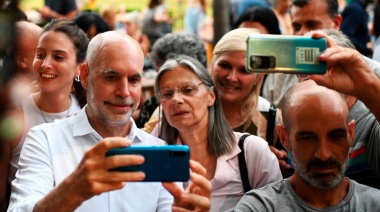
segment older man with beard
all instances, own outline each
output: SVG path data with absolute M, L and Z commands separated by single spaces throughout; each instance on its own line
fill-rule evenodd
M 291 155 L 295 171 L 291 177 L 278 182 L 267 185 L 261 189 L 248 192 L 240 201 L 235 211 L 321 211 L 321 208 L 325 211 L 380 211 L 380 203 L 378 199 L 380 191 L 344 177 L 348 159 L 348 152 L 354 137 L 354 121 L 348 121 L 348 107 L 346 102 L 337 92 L 318 85 L 314 81 L 308 80 L 291 87 L 286 93 L 280 103 L 284 123 L 278 127 L 281 143 Z
M 183 191 L 177 184 L 172 183 L 136 182 L 143 180 L 146 175 L 142 172 L 113 172 L 108 170 L 117 167 L 137 165 L 144 163 L 144 157 L 136 155 L 118 155 L 106 158 L 105 153 L 112 148 L 124 147 L 132 145 L 165 145 L 163 141 L 137 128 L 131 116 L 138 106 L 141 93 L 141 82 L 143 66 L 143 53 L 138 43 L 127 35 L 114 31 L 110 31 L 95 36 L 91 41 L 88 47 L 86 62 L 81 67 L 81 84 L 87 91 L 87 106 L 74 116 L 47 124 L 40 125 L 31 129 L 26 139 L 20 156 L 19 169 L 12 184 L 12 191 L 10 204 L 8 211 L 126 211 L 171 211 L 179 208 L 200 211 L 209 211 L 210 205 L 211 184 L 205 177 L 206 171 L 199 163 L 193 162 L 189 163 L 192 169 L 191 182 L 187 190 Z

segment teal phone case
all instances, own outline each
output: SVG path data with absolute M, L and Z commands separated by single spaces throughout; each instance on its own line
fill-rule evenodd
M 328 47 L 325 38 L 315 39 L 309 36 L 298 36 L 278 35 L 256 34 L 251 34 L 247 40 L 247 62 L 246 67 L 248 72 L 267 73 L 275 73 L 279 72 L 284 73 L 309 74 L 322 74 L 326 73 L 326 63 L 318 60 L 318 56 Z
M 190 172 L 189 164 L 190 156 L 190 151 L 188 146 L 184 145 L 177 145 L 155 146 L 141 146 L 133 145 L 133 146 L 122 148 L 115 148 L 110 150 L 106 153 L 106 157 L 123 154 L 132 154 L 141 155 L 145 157 L 145 162 L 141 165 L 121 167 L 115 168 L 109 171 L 124 171 L 128 172 L 135 171 L 143 171 L 147 177 L 142 181 L 149 182 L 184 182 L 189 180 Z

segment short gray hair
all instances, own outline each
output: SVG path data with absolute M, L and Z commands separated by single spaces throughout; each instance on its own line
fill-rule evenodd
M 149 57 L 152 62 L 156 67 L 160 67 L 166 60 L 175 58 L 180 54 L 189 56 L 194 58 L 198 60 L 203 66 L 207 67 L 207 59 L 206 50 L 204 45 L 201 39 L 196 36 L 192 34 L 186 33 L 169 33 L 159 39 L 155 42 L 149 55 Z
M 356 49 L 355 47 L 349 38 L 342 32 L 338 30 L 332 29 L 323 29 L 319 30 L 315 30 L 317 31 L 321 31 L 323 32 L 330 37 L 336 42 L 336 44 L 342 47 L 354 49 Z M 311 31 L 307 33 L 306 32 L 305 36 L 310 36 L 316 31 Z

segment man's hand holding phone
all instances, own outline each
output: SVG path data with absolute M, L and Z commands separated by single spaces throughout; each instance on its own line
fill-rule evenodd
M 345 48 L 338 46 L 334 41 L 334 40 L 321 31 L 316 31 L 312 36 L 316 38 L 326 38 L 328 47 L 320 56 L 319 59 L 327 63 L 327 73 L 324 75 L 310 75 L 310 79 L 314 80 L 318 84 L 345 94 L 354 96 L 363 102 L 368 107 L 378 120 L 380 120 L 380 110 L 377 103 L 380 102 L 380 80 L 370 68 L 359 52 L 353 49 Z
M 119 137 L 110 137 L 101 141 L 86 152 L 77 168 L 70 176 L 74 178 L 73 183 L 78 184 L 74 186 L 80 190 L 84 197 L 90 198 L 95 195 L 98 195 L 104 192 L 121 189 L 125 186 L 126 182 L 142 181 L 146 175 L 142 172 L 109 172 L 110 169 L 122 166 L 138 165 L 144 163 L 144 157 L 137 155 L 116 155 L 112 157 L 105 158 L 105 153 L 111 149 L 116 148 L 129 146 L 131 145 L 131 141 L 127 139 Z
M 65 202 L 60 209 L 63 211 L 73 211 L 81 204 L 94 196 L 99 195 L 105 192 L 121 189 L 126 185 L 126 182 L 134 182 L 144 180 L 145 176 L 144 172 L 112 172 L 108 170 L 116 167 L 138 165 L 144 163 L 144 157 L 137 155 L 117 155 L 113 157 L 105 158 L 105 153 L 111 149 L 116 148 L 125 147 L 131 145 L 131 141 L 121 137 L 109 137 L 101 141 L 88 150 L 86 152 L 76 169 L 66 178 L 50 193 L 42 199 L 36 204 L 35 208 L 41 208 L 48 207 L 51 205 L 60 205 L 60 203 Z M 58 198 L 51 198 L 53 197 L 60 197 Z

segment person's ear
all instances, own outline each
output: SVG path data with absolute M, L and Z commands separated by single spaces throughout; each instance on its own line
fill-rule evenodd
M 210 106 L 214 105 L 216 97 L 215 92 L 216 91 L 212 90 L 209 92 L 208 99 L 208 104 L 209 108 Z
M 86 89 L 88 88 L 88 83 L 89 71 L 90 71 L 87 63 L 85 62 L 80 65 L 80 70 L 79 75 L 80 73 L 80 80 L 81 78 L 80 82 L 81 82 L 83 88 Z
M 350 139 L 350 147 L 354 139 L 355 133 L 354 126 L 355 128 L 355 122 L 356 121 L 352 120 L 348 123 L 348 131 Z
M 342 17 L 339 13 L 339 15 L 336 15 L 333 20 L 333 21 L 335 24 L 335 29 L 338 30 L 340 29 L 340 26 L 342 21 Z
M 27 64 L 25 60 L 25 57 L 21 55 L 17 55 L 16 58 L 16 60 L 17 66 L 22 68 L 23 69 L 27 68 Z
M 287 130 L 286 130 L 284 125 L 280 124 L 277 124 L 277 128 L 279 136 L 280 141 L 284 148 L 288 151 L 290 151 L 289 144 L 289 136 Z

